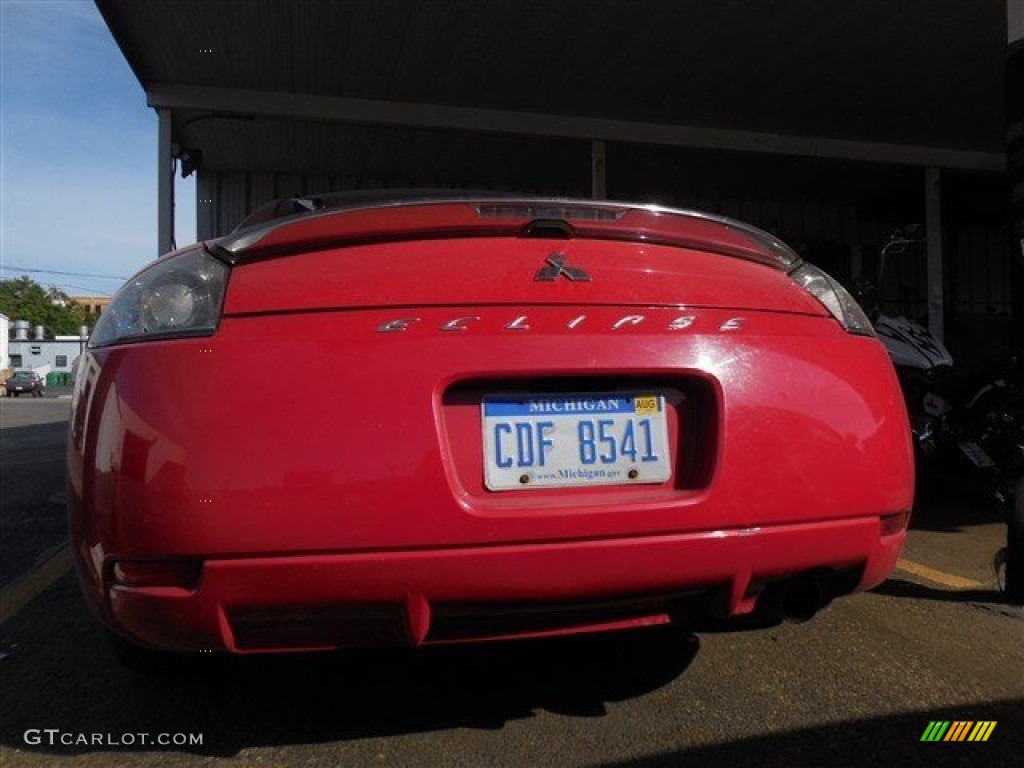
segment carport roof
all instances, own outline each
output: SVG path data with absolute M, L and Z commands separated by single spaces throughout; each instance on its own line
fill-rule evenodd
M 1000 170 L 1004 153 L 1003 72 L 1006 43 L 1006 7 L 1003 0 L 902 0 L 897 3 L 842 0 L 432 0 L 203 2 L 199 0 L 97 0 L 98 7 L 153 105 L 173 107 L 175 137 L 186 146 L 201 146 L 205 168 L 249 170 L 263 162 L 279 172 L 336 172 L 337 159 L 365 149 L 368 134 L 385 126 L 574 138 L 601 138 L 648 143 Z M 321 137 L 310 144 L 297 138 L 306 134 Z M 209 119 L 212 115 L 254 119 Z

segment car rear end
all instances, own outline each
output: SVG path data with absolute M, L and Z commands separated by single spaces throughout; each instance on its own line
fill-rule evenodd
M 841 289 L 765 233 L 715 217 L 636 206 L 561 201 L 464 199 L 321 210 L 245 228 L 228 238 L 166 257 L 134 280 L 92 341 L 76 385 L 69 446 L 69 495 L 74 553 L 87 599 L 101 621 L 136 644 L 169 650 L 255 652 L 484 640 L 735 617 L 759 609 L 805 618 L 834 596 L 871 587 L 891 572 L 902 545 L 913 492 L 912 453 L 902 397 L 888 358 Z M 301 387 L 281 387 L 284 372 Z
M 33 394 L 40 385 L 36 374 L 32 371 L 15 371 L 4 383 L 7 394 L 16 396 L 24 393 Z

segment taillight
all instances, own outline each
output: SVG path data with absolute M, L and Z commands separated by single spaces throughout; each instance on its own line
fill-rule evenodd
M 229 267 L 199 247 L 159 261 L 132 278 L 117 293 L 98 321 L 89 340 L 89 347 L 101 347 L 122 342 L 212 334 L 217 328 L 229 271 Z
M 807 263 L 804 263 L 788 274 L 791 279 L 806 290 L 819 301 L 848 332 L 868 336 L 875 336 L 875 331 L 869 319 L 856 301 L 843 286 L 819 268 Z

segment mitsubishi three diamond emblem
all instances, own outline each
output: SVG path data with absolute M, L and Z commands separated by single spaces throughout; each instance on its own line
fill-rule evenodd
M 592 280 L 589 274 L 580 268 L 567 266 L 565 257 L 561 253 L 554 252 L 545 259 L 546 265 L 535 274 L 534 281 L 555 281 L 560 276 L 564 276 L 569 280 L 575 282 L 588 282 Z

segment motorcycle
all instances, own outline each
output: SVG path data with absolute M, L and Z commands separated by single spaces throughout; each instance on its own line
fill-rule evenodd
M 985 475 L 987 482 L 997 500 L 1006 506 L 1012 503 L 1019 480 L 1024 477 L 1024 354 L 1018 353 L 992 378 L 975 391 L 962 408 L 951 414 L 948 420 L 950 430 L 957 439 L 957 446 L 973 467 Z
M 1001 589 L 1012 602 L 1019 605 L 1024 604 L 1024 354 L 1018 353 L 989 381 L 983 384 L 960 409 L 955 410 L 947 419 L 947 428 L 957 447 L 1005 511 L 1007 523 L 1007 547 L 997 555 L 996 570 Z
M 895 230 L 881 249 L 876 283 L 861 275 L 854 280 L 852 293 L 871 320 L 879 339 L 885 347 L 897 372 L 905 398 L 916 450 L 920 457 L 930 457 L 938 451 L 944 419 L 953 409 L 947 391 L 956 375 L 952 355 L 939 339 L 924 325 L 904 314 L 883 314 L 876 286 L 882 283 L 887 257 L 900 253 L 909 245 L 924 242 L 922 238 L 916 237 L 916 230 L 913 226 Z
M 1002 369 L 980 378 L 971 378 L 955 368 L 951 353 L 926 326 L 902 314 L 882 314 L 876 288 L 862 276 L 854 280 L 853 293 L 871 320 L 896 369 L 903 390 L 919 462 L 953 454 L 970 468 L 1007 513 L 1007 547 L 998 554 L 996 568 L 1002 590 L 1015 604 L 1024 604 L 1024 353 L 1016 354 Z M 912 244 L 924 242 L 912 229 L 897 229 L 880 251 L 878 278 L 880 284 L 887 258 Z

